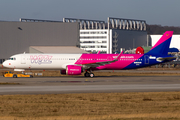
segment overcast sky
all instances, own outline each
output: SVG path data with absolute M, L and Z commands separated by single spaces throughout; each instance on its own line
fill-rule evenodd
M 62 21 L 63 18 L 77 18 L 81 19 L 102 20 L 107 21 L 107 17 L 112 17 L 130 19 L 146 20 L 147 24 L 156 24 L 164 26 L 180 26 L 180 0 L 0 0 L 0 20 L 5 21 L 17 21 L 20 19 L 18 18 L 38 19 L 53 20 Z

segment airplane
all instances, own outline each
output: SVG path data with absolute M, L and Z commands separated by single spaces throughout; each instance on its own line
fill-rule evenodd
M 37 69 L 46 70 L 51 69 L 56 70 L 60 70 L 61 74 L 74 75 L 81 75 L 85 70 L 84 76 L 87 77 L 94 77 L 94 75 L 91 71 L 100 70 L 120 70 L 133 69 L 150 66 L 162 63 L 171 61 L 176 59 L 177 58 L 171 55 L 168 55 L 168 51 L 171 40 L 173 33 L 173 31 L 166 31 L 163 35 L 158 41 L 151 49 L 150 51 L 144 54 L 123 54 L 123 51 L 119 54 L 100 54 L 99 52 L 96 54 L 85 53 L 81 54 L 57 54 L 35 53 L 31 53 L 17 54 L 12 56 L 7 60 L 4 61 L 2 65 L 5 67 L 14 69 L 14 71 L 36 70 Z

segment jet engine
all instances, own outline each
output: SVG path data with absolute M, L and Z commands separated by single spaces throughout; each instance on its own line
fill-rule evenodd
M 81 74 L 83 71 L 82 66 L 71 65 L 67 65 L 66 70 L 61 70 L 61 74 L 74 75 L 81 75 Z

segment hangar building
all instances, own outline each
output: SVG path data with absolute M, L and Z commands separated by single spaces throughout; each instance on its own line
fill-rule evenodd
M 148 44 L 147 42 L 146 21 L 142 20 L 138 20 L 117 18 L 112 18 L 108 17 L 108 22 L 96 20 L 75 19 L 69 18 L 63 18 L 63 21 L 38 20 L 36 19 L 22 19 L 18 22 L 14 22 L 0 21 L 0 60 L 8 58 L 12 55 L 25 52 L 37 52 L 41 53 L 46 52 L 61 53 L 65 50 L 61 50 L 60 46 L 68 46 L 63 48 L 69 50 L 69 52 L 76 51 L 76 53 L 84 53 L 85 51 L 90 52 L 96 52 L 100 51 L 103 53 L 111 53 L 120 52 L 121 49 L 131 49 L 135 48 L 139 46 L 145 46 Z M 78 47 L 83 50 L 78 50 L 72 47 Z M 55 45 L 56 47 L 51 48 Z
M 123 49 L 131 49 L 135 48 L 139 46 L 146 46 L 148 45 L 147 41 L 146 22 L 147 21 L 141 20 L 128 19 L 118 18 L 114 18 L 108 17 L 107 24 L 105 21 L 93 20 L 79 19 L 69 18 L 65 18 L 64 17 L 63 22 L 69 22 L 67 23 L 77 22 L 77 20 L 80 24 L 80 48 L 85 50 L 85 51 L 98 53 L 96 52 L 101 51 L 101 53 L 111 53 L 120 52 L 122 48 Z
M 15 54 L 26 52 L 28 53 L 30 48 L 30 46 L 79 46 L 79 23 L 65 23 L 58 21 L 42 21 L 36 20 L 32 21 L 31 19 L 21 19 L 21 22 L 13 22 L 1 21 L 0 24 L 0 59 L 5 59 Z
M 177 48 L 180 52 L 180 35 L 173 35 L 171 41 L 170 48 Z M 162 35 L 149 35 L 148 40 L 151 41 L 152 45 L 153 46 L 154 46 L 156 42 L 160 39 Z

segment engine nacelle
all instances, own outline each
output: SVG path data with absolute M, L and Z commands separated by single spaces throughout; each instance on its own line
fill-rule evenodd
M 82 71 L 82 66 L 71 65 L 67 65 L 66 72 L 66 74 L 71 75 L 81 75 Z
M 74 75 L 81 75 L 81 74 L 83 71 L 82 66 L 71 65 L 67 65 L 66 70 L 61 70 L 61 74 Z

